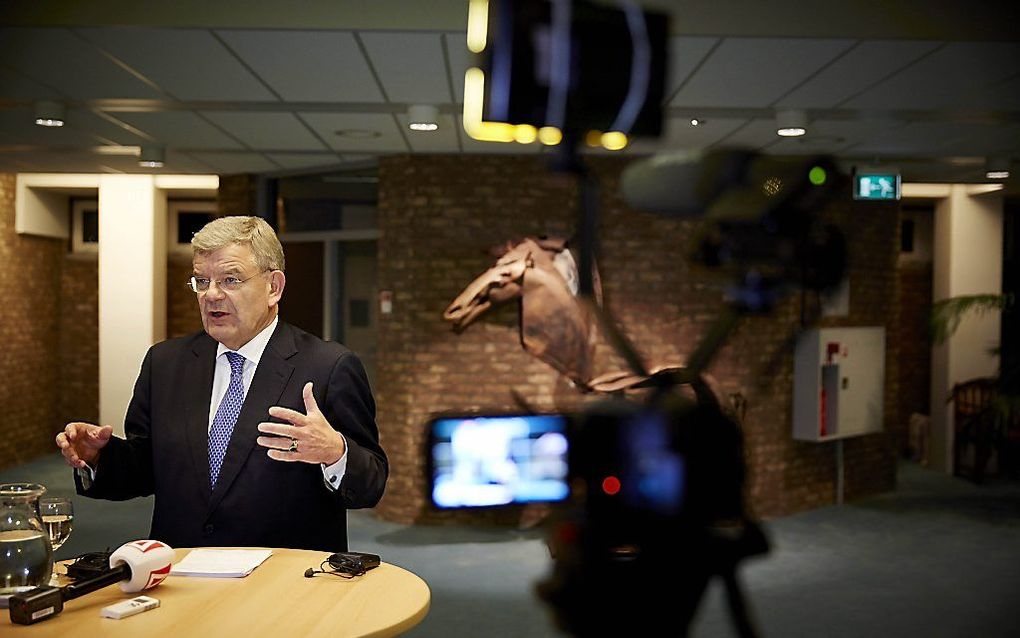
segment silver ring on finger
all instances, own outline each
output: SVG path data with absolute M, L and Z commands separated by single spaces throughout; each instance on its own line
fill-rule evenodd
M 298 452 L 298 441 L 295 439 L 291 439 L 290 447 L 287 450 L 287 452 Z

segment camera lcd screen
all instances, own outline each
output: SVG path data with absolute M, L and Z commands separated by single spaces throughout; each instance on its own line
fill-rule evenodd
M 438 508 L 492 507 L 501 505 L 563 501 L 568 497 L 567 418 L 562 415 L 506 415 L 499 416 L 442 417 L 431 420 L 429 430 L 429 457 L 431 501 Z

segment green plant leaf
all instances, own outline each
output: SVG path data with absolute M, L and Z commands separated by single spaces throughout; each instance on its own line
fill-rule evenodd
M 1013 305 L 1013 294 L 978 294 L 976 295 L 965 295 L 944 299 L 933 304 L 930 323 L 932 339 L 935 344 L 942 344 L 955 333 L 964 317 L 969 313 L 983 314 L 993 310 L 1002 310 Z

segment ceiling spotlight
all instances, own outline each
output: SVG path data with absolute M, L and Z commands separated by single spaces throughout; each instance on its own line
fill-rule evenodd
M 149 168 L 159 168 L 164 166 L 165 148 L 161 145 L 143 145 L 140 150 L 139 157 L 139 166 Z
M 1007 179 L 1010 177 L 1010 158 L 1006 157 L 994 157 L 988 159 L 986 163 L 986 179 L 996 179 L 994 180 Z
M 777 135 L 785 137 L 796 137 L 806 135 L 807 117 L 805 111 L 792 109 L 776 111 L 776 117 Z
M 62 103 L 54 101 L 43 100 L 35 102 L 34 108 L 35 116 L 35 124 L 47 127 L 60 127 L 64 125 L 65 121 L 65 108 Z
M 411 105 L 408 110 L 408 128 L 415 131 L 434 131 L 438 129 L 438 107 L 431 105 Z
M 695 127 L 701 126 L 701 125 L 705 124 L 705 120 L 697 118 L 691 118 L 690 121 L 690 126 Z

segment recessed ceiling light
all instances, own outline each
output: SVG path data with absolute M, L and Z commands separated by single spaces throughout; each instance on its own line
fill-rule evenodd
M 698 118 L 691 118 L 690 121 L 690 126 L 695 127 L 705 124 L 705 120 Z
M 164 166 L 165 148 L 161 145 L 143 145 L 140 150 L 139 157 L 139 166 L 147 168 L 159 168 Z
M 42 100 L 36 102 L 34 106 L 35 118 L 35 124 L 46 127 L 62 127 L 65 122 L 65 108 L 62 103 L 48 100 Z
M 438 129 L 438 108 L 432 105 L 411 105 L 408 110 L 408 126 L 411 130 L 418 131 L 434 131 Z
M 1010 157 L 993 157 L 986 160 L 986 179 L 1008 179 L 1010 176 Z
M 777 111 L 776 116 L 777 135 L 785 137 L 796 137 L 806 135 L 807 115 L 803 110 L 789 109 Z
M 381 133 L 377 131 L 364 129 L 341 129 L 334 132 L 337 137 L 343 137 L 353 139 L 368 139 L 381 137 Z

